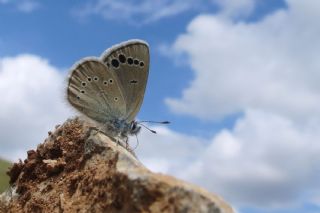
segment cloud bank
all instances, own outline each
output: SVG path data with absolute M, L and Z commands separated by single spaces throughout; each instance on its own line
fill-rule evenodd
M 256 0 L 214 0 L 210 1 L 200 0 L 175 0 L 171 1 L 167 0 L 158 0 L 154 1 L 140 0 L 128 1 L 130 0 L 94 0 L 86 3 L 75 8 L 72 13 L 80 17 L 87 17 L 93 15 L 100 16 L 107 20 L 124 21 L 136 25 L 140 25 L 154 22 L 162 19 L 171 17 L 188 12 L 201 12 L 213 10 L 221 10 L 220 16 L 235 17 L 247 17 L 252 13 L 256 5 Z
M 199 15 L 189 25 L 186 32 L 178 37 L 172 46 L 172 50 L 177 54 L 186 56 L 195 76 L 187 88 L 183 90 L 180 97 L 167 98 L 166 103 L 173 113 L 195 117 L 202 120 L 217 121 L 231 115 L 242 114 L 236 121 L 236 125 L 231 129 L 224 129 L 206 141 L 203 153 L 199 151 L 197 160 L 190 160 L 188 166 L 174 172 L 178 176 L 201 185 L 213 191 L 218 192 L 237 206 L 276 207 L 284 207 L 290 205 L 303 205 L 319 197 L 318 182 L 319 177 L 320 103 L 319 69 L 320 41 L 319 36 L 320 28 L 318 23 L 320 4 L 310 0 L 302 2 L 297 0 L 287 0 L 287 9 L 280 9 L 256 22 L 233 21 L 233 18 L 219 14 L 213 15 Z
M 63 98 L 63 91 L 64 75 L 61 71 L 49 64 L 47 60 L 34 55 L 25 54 L 14 57 L 5 57 L 0 59 L 0 90 L 2 91 L 0 109 L 0 131 L 1 139 L 0 143 L 1 147 L 0 152 L 0 156 L 4 157 L 11 160 L 17 160 L 17 158 L 24 156 L 26 150 L 35 148 L 36 144 L 42 142 L 47 135 L 48 130 L 54 129 L 55 125 L 64 121 L 69 113 Z
M 173 48 L 179 53 L 187 54 L 191 66 L 195 72 L 196 77 L 191 83 L 190 87 L 185 89 L 180 98 L 167 98 L 167 103 L 174 112 L 195 116 L 201 119 L 217 119 L 241 111 L 249 107 L 256 107 L 286 115 L 290 117 L 302 119 L 320 112 L 320 100 L 318 80 L 320 76 L 319 68 L 320 64 L 318 59 L 320 43 L 318 35 L 320 31 L 319 25 L 310 23 L 310 19 L 315 21 L 319 15 L 312 7 L 318 6 L 310 3 L 309 10 L 292 0 L 288 10 L 280 10 L 269 16 L 260 22 L 254 23 L 235 23 L 220 19 L 215 16 L 208 15 L 196 17 L 188 27 L 187 33 L 180 36 L 176 41 Z M 299 10 L 308 10 L 303 12 Z

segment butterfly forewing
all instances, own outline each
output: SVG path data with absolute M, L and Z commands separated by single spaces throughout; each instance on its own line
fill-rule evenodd
M 125 119 L 129 122 L 133 120 L 138 112 L 142 103 L 146 87 L 148 77 L 149 67 L 149 60 L 150 62 L 148 44 L 142 41 L 138 40 L 131 40 L 115 46 L 107 50 L 102 54 L 101 58 L 104 63 L 109 69 L 113 70 L 118 79 L 122 86 L 122 92 L 124 96 L 126 107 Z
M 68 101 L 78 110 L 87 116 L 101 123 L 105 123 L 113 119 L 120 119 L 126 115 L 126 106 L 124 97 L 122 93 L 122 87 L 116 75 L 106 67 L 107 66 L 97 59 L 90 58 L 83 60 L 75 65 L 72 70 L 68 82 L 67 93 Z

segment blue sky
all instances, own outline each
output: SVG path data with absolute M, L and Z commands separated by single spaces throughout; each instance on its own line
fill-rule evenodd
M 199 0 L 148 1 L 110 0 L 74 1 L 0 0 L 0 88 L 3 92 L 3 101 L 0 107 L 0 127 L 1 143 L 0 156 L 12 160 L 24 158 L 26 150 L 35 148 L 55 126 L 74 114 L 63 98 L 66 77 L 69 69 L 76 61 L 87 56 L 98 56 L 107 48 L 119 42 L 134 38 L 146 40 L 150 45 L 151 65 L 145 100 L 137 118 L 151 120 L 169 120 L 173 123 L 168 126 L 151 126 L 160 133 L 154 136 L 145 130 L 139 135 L 140 144 L 137 153 L 142 162 L 152 170 L 167 173 L 202 186 L 208 190 L 219 194 L 231 203 L 239 213 L 320 213 L 319 169 L 320 155 L 320 123 L 319 70 L 320 36 L 319 14 L 320 4 L 315 1 L 277 0 L 262 1 L 258 0 L 213 0 L 209 1 Z

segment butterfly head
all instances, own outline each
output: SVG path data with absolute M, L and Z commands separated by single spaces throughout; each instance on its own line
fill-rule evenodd
M 119 135 L 120 135 L 125 138 L 130 135 L 136 135 L 140 132 L 141 128 L 141 126 L 135 121 L 128 122 L 125 120 L 113 119 L 115 120 L 112 120 L 107 122 L 107 126 L 109 127 L 109 130 L 111 130 Z
M 130 125 L 129 132 L 130 135 L 136 135 L 140 132 L 141 128 L 141 125 L 140 127 L 136 121 L 132 121 Z

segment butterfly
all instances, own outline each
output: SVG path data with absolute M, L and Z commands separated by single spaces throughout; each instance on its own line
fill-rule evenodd
M 100 58 L 96 57 L 86 57 L 78 62 L 71 68 L 67 86 L 67 100 L 73 107 L 86 116 L 102 125 L 106 127 L 106 133 L 112 136 L 127 140 L 129 135 L 137 135 L 141 128 L 135 118 L 142 104 L 148 79 L 150 58 L 149 53 L 149 45 L 144 41 L 135 39 L 123 42 L 119 44 L 115 45 L 103 52 Z

